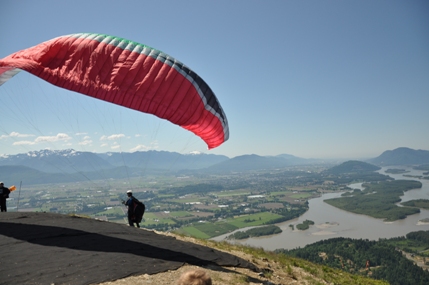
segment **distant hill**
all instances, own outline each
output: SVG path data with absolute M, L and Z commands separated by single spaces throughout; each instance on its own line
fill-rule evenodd
M 55 151 L 44 149 L 46 150 L 32 151 L 25 153 L 0 157 L 0 166 L 10 165 L 13 166 L 24 166 L 39 170 L 40 171 L 48 173 L 71 173 L 93 171 L 97 169 L 108 169 L 114 167 L 94 153 L 76 151 L 72 149 L 60 150 L 55 150 Z
M 311 164 L 312 161 L 285 154 L 274 156 L 242 155 L 231 159 L 223 155 L 197 153 L 193 154 L 182 154 L 174 152 L 160 151 L 151 151 L 127 153 L 123 152 L 94 153 L 76 151 L 71 149 L 57 151 L 49 150 L 32 151 L 27 153 L 0 157 L 0 166 L 2 170 L 2 179 L 9 181 L 20 181 L 25 180 L 27 184 L 51 183 L 84 181 L 88 180 L 120 178 L 139 176 L 146 174 L 182 173 L 198 171 L 203 173 L 220 172 L 238 172 L 282 168 L 294 165 Z
M 202 153 L 182 154 L 176 152 L 160 151 L 143 151 L 130 153 L 122 152 L 93 153 L 76 151 L 72 149 L 64 150 L 43 150 L 0 157 L 0 166 L 2 170 L 2 180 L 15 181 L 25 180 L 27 184 L 53 183 L 64 182 L 72 182 L 101 179 L 122 178 L 140 176 L 144 174 L 191 173 L 196 171 L 202 173 L 217 173 L 240 172 L 275 169 L 288 167 L 294 165 L 306 165 L 324 163 L 324 160 L 305 159 L 287 154 L 275 156 L 244 155 L 235 157 L 231 159 L 223 155 L 206 154 Z
M 29 167 L 23 166 L 19 166 L 12 165 L 8 166 L 0 166 L 1 179 L 5 181 L 6 186 L 12 186 L 9 184 L 18 184 L 19 182 L 24 180 L 26 184 L 38 184 L 43 183 L 46 181 L 50 181 L 50 183 L 61 182 L 68 182 L 71 180 L 66 177 L 69 175 L 60 173 L 55 174 L 42 172 L 38 170 Z
M 65 173 L 88 172 L 113 169 L 119 167 L 138 168 L 152 170 L 152 169 L 170 171 L 174 171 L 184 169 L 201 169 L 229 159 L 228 157 L 222 155 L 206 154 L 201 153 L 197 154 L 180 154 L 175 152 L 159 151 L 135 152 L 131 153 L 121 152 L 96 153 L 76 151 L 72 149 L 60 150 L 45 150 L 47 149 L 20 154 L 4 156 L 0 157 L 0 166 L 10 165 L 15 166 L 24 166 L 48 173 Z
M 97 170 L 86 172 L 80 172 L 70 173 L 60 172 L 54 173 L 39 171 L 39 170 L 24 166 L 15 166 L 8 165 L 4 166 L 0 166 L 1 179 L 10 184 L 17 184 L 22 180 L 26 185 L 56 183 L 61 183 L 96 180 L 117 179 L 121 179 L 129 177 L 141 176 L 142 170 L 135 168 L 129 168 L 124 166 L 111 168 L 106 170 Z M 149 171 L 145 173 L 152 173 L 155 171 L 149 172 Z
M 102 179 L 119 179 L 129 177 L 141 176 L 143 174 L 163 174 L 176 172 L 182 170 L 192 170 L 205 168 L 215 164 L 230 159 L 224 155 L 202 154 L 181 154 L 172 152 L 158 151 L 139 152 L 129 153 L 109 153 L 99 154 L 88 152 L 81 152 L 70 149 L 65 150 L 49 150 L 33 151 L 21 154 L 5 156 L 0 157 L 0 167 L 1 179 L 5 181 L 23 181 L 27 184 L 70 182 L 82 181 Z
M 301 165 L 320 164 L 331 163 L 331 161 L 330 160 L 314 159 L 308 159 L 297 157 L 293 155 L 287 154 L 282 154 L 275 156 L 282 158 L 286 160 L 292 165 Z
M 227 156 L 201 153 L 195 154 L 181 154 L 176 152 L 158 151 L 141 151 L 130 153 L 122 152 L 111 152 L 99 154 L 97 155 L 109 164 L 115 166 L 121 166 L 125 165 L 129 167 L 134 167 L 148 169 L 161 169 L 174 171 L 177 170 L 190 169 L 188 170 L 205 168 L 230 159 Z
M 395 246 L 389 240 L 373 241 L 358 239 L 344 238 L 333 238 L 324 240 L 308 245 L 303 248 L 299 248 L 291 250 L 276 250 L 276 252 L 295 257 L 300 258 L 334 268 L 342 269 L 347 272 L 354 272 L 361 275 L 370 276 L 375 279 L 387 280 L 391 284 L 429 284 L 429 272 L 416 265 L 414 261 L 409 260 L 400 250 L 395 250 Z M 409 245 L 416 244 L 419 240 L 408 239 L 403 239 L 402 243 Z M 412 233 L 422 239 L 427 236 L 427 232 L 420 231 Z M 428 244 L 421 240 L 420 244 L 424 246 Z M 367 274 L 370 269 L 371 275 Z M 411 236 L 408 233 L 407 237 Z
M 333 167 L 325 171 L 327 173 L 334 174 L 355 173 L 370 172 L 375 171 L 380 169 L 380 167 L 379 167 L 365 162 L 353 160 L 351 160 L 343 163 L 339 165 Z
M 221 162 L 211 166 L 205 169 L 204 171 L 213 172 L 239 172 L 256 170 L 271 169 L 287 167 L 293 164 L 287 160 L 281 157 L 268 157 L 252 154 L 250 155 L 244 155 L 235 157 L 226 161 Z
M 228 160 L 226 160 L 211 166 L 201 171 L 208 172 L 242 172 L 249 171 L 266 170 L 282 168 L 299 165 L 307 165 L 327 163 L 325 160 L 311 159 L 306 159 L 287 154 L 283 154 L 275 156 L 261 156 L 254 154 L 246 155 L 237 156 Z
M 368 160 L 368 162 L 378 166 L 401 165 L 410 165 L 429 164 L 429 150 L 416 150 L 404 147 L 401 147 L 396 149 L 383 152 L 381 155 L 375 158 Z
M 1 179 L 17 181 L 25 178 L 35 183 L 51 183 L 80 181 L 100 179 L 123 178 L 137 176 L 144 174 L 191 173 L 196 171 L 203 173 L 224 173 L 279 169 L 298 165 L 333 164 L 333 161 L 300 158 L 289 154 L 282 154 L 275 156 L 261 156 L 254 154 L 237 156 L 231 159 L 224 155 L 206 154 L 202 153 L 182 154 L 176 152 L 160 151 L 145 151 L 129 153 L 125 152 L 112 152 L 102 153 L 82 152 L 71 149 L 64 150 L 43 150 L 13 155 L 6 155 L 0 156 L 0 167 L 4 166 Z M 429 151 L 421 150 L 414 150 L 407 148 L 399 148 L 392 151 L 387 151 L 378 157 L 365 162 L 357 161 L 348 161 L 329 170 L 332 174 L 364 171 L 376 171 L 375 166 L 393 165 L 428 164 L 429 160 Z

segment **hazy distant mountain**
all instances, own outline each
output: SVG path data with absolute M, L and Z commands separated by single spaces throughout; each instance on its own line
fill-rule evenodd
M 63 173 L 88 172 L 100 170 L 105 170 L 124 166 L 132 168 L 155 169 L 173 170 L 182 169 L 195 169 L 204 168 L 229 159 L 228 157 L 222 155 L 204 154 L 181 154 L 173 152 L 161 151 L 153 151 L 128 153 L 124 152 L 120 153 L 111 152 L 98 154 L 89 152 L 82 152 L 71 149 L 55 151 L 50 150 L 32 151 L 27 153 L 0 157 L 0 166 L 5 165 L 20 165 L 33 168 L 43 172 L 54 173 Z
M 221 155 L 197 153 L 191 154 L 180 154 L 175 152 L 159 151 L 133 152 L 135 153 L 118 152 L 100 153 L 82 152 L 69 149 L 57 151 L 48 150 L 32 151 L 27 153 L 0 157 L 1 179 L 17 181 L 24 179 L 33 183 L 46 183 L 78 181 L 101 179 L 115 179 L 152 174 L 187 172 L 197 171 L 206 173 L 217 172 L 240 172 L 281 168 L 297 165 L 305 165 L 327 163 L 323 160 L 305 159 L 287 154 L 275 156 L 244 155 L 231 158 Z M 329 170 L 335 172 L 342 173 L 362 171 L 373 171 L 378 169 L 375 165 L 427 164 L 429 160 L 429 151 L 419 150 L 414 150 L 407 148 L 399 148 L 392 151 L 387 151 L 378 157 L 367 161 L 372 164 L 358 161 L 348 161 Z
M 0 166 L 0 171 L 2 179 L 8 187 L 9 186 L 14 185 L 18 187 L 19 183 L 22 182 L 26 185 L 38 184 L 47 183 L 61 183 L 77 181 L 81 181 L 85 179 L 83 176 L 79 178 L 74 174 L 60 173 L 50 173 L 39 171 L 39 170 L 24 166 L 13 166 L 10 165 L 6 166 Z
M 140 176 L 143 174 L 158 174 L 178 171 L 181 170 L 192 170 L 205 168 L 215 164 L 229 159 L 228 157 L 221 155 L 206 154 L 198 153 L 183 155 L 178 153 L 162 151 L 155 151 L 128 153 L 111 153 L 99 154 L 88 152 L 81 152 L 70 149 L 65 150 L 55 151 L 50 150 L 32 151 L 27 153 L 0 157 L 1 179 L 7 181 L 23 181 L 27 184 L 52 183 L 81 181 L 101 179 L 117 179 L 136 176 Z
M 0 166 L 1 179 L 9 186 L 13 184 L 16 186 L 21 182 L 26 185 L 40 184 L 59 183 L 100 180 L 121 179 L 128 177 L 132 177 L 141 176 L 143 172 L 139 169 L 135 169 L 126 167 L 116 167 L 106 170 L 97 170 L 86 172 L 64 173 L 65 172 L 51 173 L 45 172 L 25 166 L 14 166 L 8 165 L 6 166 Z M 144 173 L 151 173 L 149 171 Z
M 220 163 L 214 165 L 207 168 L 206 171 L 219 172 L 238 172 L 256 170 L 271 169 L 287 167 L 293 164 L 289 161 L 281 157 L 272 157 L 260 156 L 253 154 L 251 155 L 246 155 L 238 156 Z
M 113 166 L 121 166 L 125 165 L 129 167 L 136 167 L 146 169 L 161 169 L 175 171 L 173 170 L 194 169 L 199 169 L 208 167 L 215 164 L 229 159 L 227 156 L 201 153 L 191 154 L 181 154 L 176 152 L 158 151 L 144 151 L 146 152 L 120 153 L 116 153 L 112 152 L 100 154 L 98 156 Z
M 287 154 L 281 154 L 276 156 L 276 157 L 280 157 L 286 160 L 292 165 L 307 165 L 314 164 L 327 163 L 327 160 L 317 159 L 308 159 L 297 157 L 293 155 Z
M 97 156 L 97 154 L 89 152 L 80 152 L 72 149 L 60 150 L 46 150 L 32 151 L 27 153 L 14 155 L 10 155 L 6 157 L 0 157 L 0 166 L 5 165 L 24 166 L 39 170 L 40 171 L 50 173 L 69 173 L 93 171 L 100 169 L 105 169 L 114 168 L 106 161 Z
M 296 165 L 306 165 L 326 163 L 326 160 L 312 159 L 307 159 L 301 158 L 288 154 L 282 154 L 275 156 L 261 156 L 252 154 L 250 155 L 244 155 L 235 157 L 224 161 L 209 167 L 202 171 L 209 172 L 241 172 L 259 170 L 268 170 L 272 169 L 283 168 Z
M 429 150 L 416 150 L 404 147 L 403 147 L 392 150 L 389 150 L 384 152 L 379 156 L 375 158 L 368 160 L 368 162 L 377 165 L 381 166 L 396 165 L 410 165 L 429 164 Z
M 325 171 L 327 173 L 336 174 L 353 173 L 366 172 L 370 172 L 375 171 L 380 169 L 380 167 L 364 162 L 360 161 L 359 161 L 351 160 L 343 163 L 339 165 L 333 167 Z

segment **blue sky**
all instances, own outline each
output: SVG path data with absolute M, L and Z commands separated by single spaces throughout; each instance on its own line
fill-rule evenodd
M 270 155 L 289 154 L 305 158 L 330 158 L 353 159 L 376 157 L 384 151 L 402 147 L 429 150 L 429 1 L 423 1 L 222 1 L 80 1 L 1 1 L 0 9 L 0 58 L 58 36 L 83 32 L 108 34 L 129 39 L 158 49 L 180 60 L 200 75 L 211 87 L 217 96 L 228 118 L 230 129 L 230 139 L 218 148 L 208 151 L 204 142 L 193 134 L 156 117 L 129 110 L 55 87 L 23 71 L 0 87 L 0 155 L 22 153 L 32 150 L 72 148 L 78 150 L 99 152 L 148 150 L 152 149 L 187 153 L 195 151 L 226 155 L 230 157 L 246 154 Z

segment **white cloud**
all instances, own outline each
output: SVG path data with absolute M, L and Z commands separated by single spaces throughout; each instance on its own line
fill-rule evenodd
M 140 145 L 138 145 L 135 147 L 130 149 L 131 152 L 133 152 L 145 150 L 151 149 L 150 148 L 144 145 L 138 144 Z
M 44 142 L 50 142 L 63 141 L 67 141 L 71 139 L 71 137 L 66 134 L 62 133 L 59 133 L 55 136 L 40 136 L 35 139 L 36 144 L 37 143 Z
M 104 135 L 99 139 L 101 140 L 115 140 L 125 137 L 125 135 L 123 134 L 115 134 L 108 136 Z
M 130 152 L 141 151 L 143 151 L 153 149 L 158 149 L 158 143 L 159 142 L 155 141 L 151 143 L 150 146 L 148 146 L 141 144 L 138 145 L 133 148 L 130 149 Z
M 32 145 L 37 144 L 33 141 L 16 141 L 18 142 L 14 142 L 13 145 Z
M 35 135 L 29 134 L 21 134 L 17 132 L 12 132 L 8 135 L 2 135 L 1 134 L 0 139 L 12 138 L 10 137 L 15 138 L 20 138 L 31 137 Z
M 17 132 L 11 132 L 10 135 L 10 137 L 21 137 L 19 138 L 27 137 L 31 137 L 35 135 L 30 134 L 21 134 Z
M 116 149 L 120 148 L 120 145 L 115 145 L 110 147 L 112 148 L 110 149 Z
M 85 140 L 78 143 L 80 145 L 91 145 L 93 141 L 91 140 Z
M 84 135 L 88 134 L 85 132 L 81 132 L 83 133 L 77 133 L 74 135 L 78 136 Z
M 35 145 L 41 143 L 62 141 L 68 144 L 65 145 L 71 146 L 71 144 L 66 142 L 68 142 L 72 138 L 66 134 L 62 133 L 59 133 L 55 136 L 41 136 L 37 137 L 34 141 L 29 141 L 25 140 L 21 141 L 16 141 L 11 144 L 15 146 L 30 145 Z M 16 138 L 33 136 L 34 135 L 20 134 L 16 132 L 10 133 L 10 137 L 14 137 Z

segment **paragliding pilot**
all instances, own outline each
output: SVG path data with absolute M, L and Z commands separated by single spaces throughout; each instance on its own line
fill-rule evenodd
M 0 182 L 0 204 L 1 212 L 7 212 L 6 201 L 7 198 L 9 198 L 10 190 L 6 187 L 4 187 L 4 183 L 2 182 Z
M 145 205 L 132 195 L 132 190 L 128 190 L 127 192 L 128 200 L 122 202 L 127 206 L 128 210 L 128 221 L 130 226 L 134 227 L 134 223 L 136 224 L 137 228 L 141 228 L 140 227 L 139 223 L 141 222 L 145 209 Z

